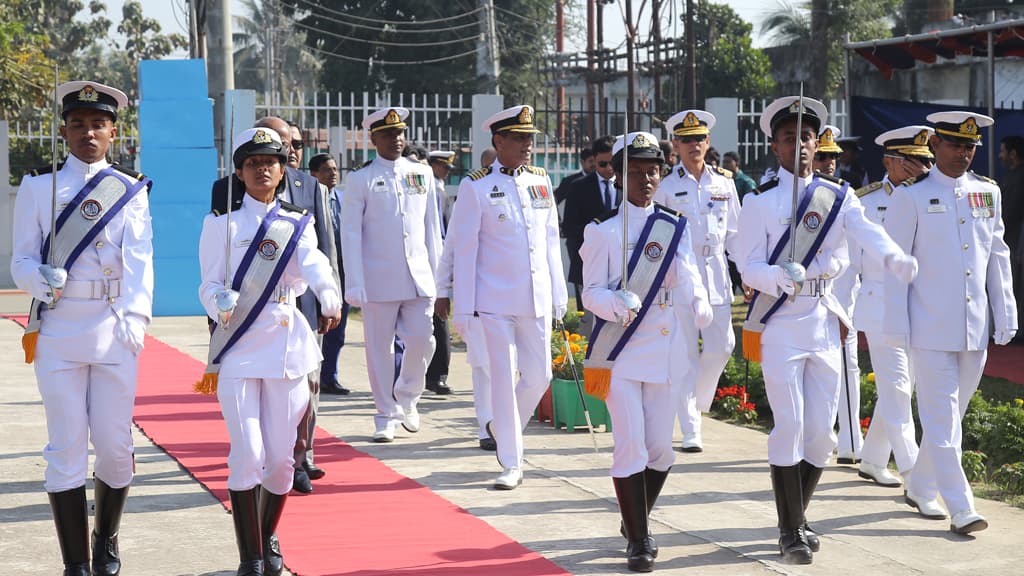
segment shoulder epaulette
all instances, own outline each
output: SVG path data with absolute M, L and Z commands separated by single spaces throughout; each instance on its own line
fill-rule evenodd
M 869 194 L 882 188 L 882 182 L 878 181 L 869 184 L 856 190 L 855 193 L 857 197 L 863 197 Z
M 42 167 L 32 169 L 28 171 L 28 174 L 32 176 L 37 176 L 49 174 L 53 172 L 53 165 L 47 165 Z M 63 163 L 59 163 L 57 168 L 58 172 L 63 165 Z
M 666 206 L 659 203 L 654 203 L 656 210 L 666 213 L 670 215 L 678 218 L 684 215 L 680 212 L 672 209 Z
M 972 175 L 981 180 L 989 183 L 998 185 L 997 181 L 986 176 L 975 173 L 972 169 L 972 171 L 969 171 Z
M 607 211 L 593 220 L 594 223 L 599 224 L 605 222 L 619 213 L 619 209 L 613 209 Z
M 839 184 L 843 184 L 845 181 L 840 178 L 822 173 L 816 171 L 815 175 L 821 178 L 834 183 Z
M 357 168 L 353 171 L 357 171 L 369 165 L 373 162 L 372 158 L 371 160 L 368 160 L 363 163 Z
M 529 165 L 525 166 L 526 170 L 533 174 L 541 176 L 547 176 L 547 172 L 544 168 L 535 166 Z
M 770 180 L 763 183 L 756 187 L 753 191 L 754 195 L 760 194 L 769 190 L 777 186 L 779 182 L 778 178 L 776 177 Z
M 288 211 L 297 213 L 301 215 L 305 215 L 308 211 L 308 210 L 292 203 L 285 201 L 281 200 L 279 203 L 281 208 Z
M 714 171 L 730 179 L 731 179 L 735 176 L 732 171 L 725 169 L 719 166 L 715 166 Z
M 472 172 L 467 176 L 474 181 L 481 179 L 491 173 L 492 169 L 490 166 L 488 166 Z
M 117 171 L 129 176 L 137 180 L 141 180 L 144 176 L 142 174 L 126 167 L 117 164 L 110 165 Z
M 924 180 L 928 176 L 930 172 L 927 171 L 922 173 L 916 177 L 908 179 L 902 182 L 901 186 L 909 186 L 915 184 Z

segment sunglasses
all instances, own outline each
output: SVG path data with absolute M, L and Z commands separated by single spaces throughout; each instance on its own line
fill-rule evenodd
M 598 166 L 603 168 L 609 166 L 611 163 L 611 161 L 600 161 L 596 163 L 598 164 Z
M 291 143 L 292 148 L 296 149 L 300 149 L 304 147 L 304 142 L 301 140 L 292 140 Z
M 707 135 L 694 135 L 692 136 L 680 136 L 676 138 L 679 142 L 686 144 L 698 142 L 697 143 L 703 142 L 707 139 Z
M 836 153 L 826 152 L 819 152 L 814 154 L 814 160 L 821 162 L 826 161 L 832 159 L 837 159 L 840 155 Z

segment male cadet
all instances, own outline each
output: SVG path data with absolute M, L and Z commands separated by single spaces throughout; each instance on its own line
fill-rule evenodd
M 837 464 L 857 464 L 860 460 L 860 453 L 863 440 L 860 425 L 860 375 L 858 349 L 858 329 L 846 329 L 841 326 L 842 348 L 842 382 L 840 387 L 839 406 L 837 417 L 839 428 L 837 451 Z M 813 160 L 813 170 L 827 176 L 836 177 L 837 161 L 843 149 L 835 142 L 842 132 L 834 125 L 825 125 L 819 130 L 818 141 L 818 148 Z M 846 311 L 848 319 L 853 317 L 855 301 L 859 286 L 859 279 L 857 274 L 847 271 L 834 280 L 833 291 L 838 301 Z
M 681 162 L 664 180 L 655 194 L 655 201 L 679 212 L 687 219 L 694 256 L 714 312 L 714 321 L 699 331 L 694 324 L 692 315 L 685 307 L 677 307 L 686 336 L 686 351 L 690 356 L 691 373 L 684 383 L 678 409 L 678 418 L 683 436 L 681 449 L 685 452 L 701 452 L 703 448 L 701 433 L 701 413 L 710 409 L 720 376 L 735 346 L 731 314 L 733 294 L 725 251 L 733 252 L 740 206 L 731 172 L 706 164 L 705 157 L 710 145 L 710 130 L 715 124 L 716 116 L 701 110 L 684 110 L 666 120 L 666 127 L 673 135 L 673 144 Z
M 672 444 L 673 423 L 692 357 L 685 349 L 698 343 L 683 327 L 686 322 L 705 329 L 714 317 L 692 251 L 687 218 L 652 201 L 661 178 L 664 156 L 656 138 L 647 132 L 635 132 L 619 137 L 614 146 L 613 164 L 617 183 L 626 183 L 626 197 L 618 210 L 610 211 L 586 227 L 583 246 L 584 304 L 598 317 L 588 352 L 586 374 L 587 387 L 606 399 L 613 424 L 614 452 L 610 470 L 622 518 L 622 532 L 627 540 L 627 566 L 631 571 L 650 572 L 658 550 L 650 534 L 648 519 L 675 459 Z M 622 264 L 626 252 L 630 255 L 629 273 L 624 283 Z M 628 244 L 623 246 L 624 226 Z
M 448 242 L 454 242 L 453 323 L 459 332 L 466 335 L 471 316 L 478 314 L 485 338 L 491 381 L 493 421 L 486 427 L 497 444 L 497 458 L 503 469 L 494 486 L 499 489 L 515 489 L 522 481 L 523 431 L 551 379 L 551 317 L 563 318 L 567 307 L 567 290 L 562 272 L 557 217 L 551 183 L 544 169 L 529 166 L 535 132 L 532 106 L 518 105 L 499 112 L 486 120 L 482 128 L 491 132 L 498 159 L 492 165 L 472 173 L 462 181 L 450 223 Z M 514 382 L 517 370 L 521 378 Z
M 744 327 L 743 346 L 745 357 L 762 363 L 766 391 L 775 422 L 768 440 L 768 456 L 780 527 L 779 547 L 784 562 L 808 564 L 821 543 L 805 522 L 805 510 L 836 444 L 834 429 L 841 376 L 840 324 L 850 327 L 848 315 L 832 293 L 832 280 L 848 266 L 847 238 L 855 234 L 869 256 L 885 263 L 886 269 L 907 283 L 916 274 L 916 264 L 875 224 L 866 219 L 860 202 L 844 182 L 811 171 L 819 126 L 827 121 L 827 108 L 815 99 L 786 96 L 771 103 L 760 116 L 761 131 L 772 138 L 772 148 L 780 166 L 778 177 L 747 197 L 740 212 L 736 256 L 744 283 L 755 290 Z M 794 253 L 790 248 L 791 224 L 795 230 Z M 794 186 L 799 199 L 795 211 L 793 203 Z
M 447 383 L 451 355 L 450 348 L 451 344 L 447 320 L 434 313 L 433 318 L 433 333 L 436 344 L 435 350 L 426 372 L 426 383 L 425 388 L 439 395 L 448 395 L 452 392 Z M 455 161 L 455 152 L 444 150 L 428 152 L 428 163 L 433 173 L 437 194 L 437 204 L 442 241 L 445 236 L 447 224 L 445 216 L 447 204 L 447 195 L 445 191 L 445 184 Z
M 365 117 L 361 126 L 369 132 L 377 154 L 373 161 L 350 175 L 342 201 L 342 245 L 345 270 L 345 297 L 349 304 L 362 308 L 368 372 L 376 409 L 373 442 L 392 442 L 399 423 L 410 433 L 419 432 L 420 422 L 417 404 L 424 390 L 426 369 L 434 351 L 433 323 L 436 271 L 442 248 L 435 178 L 429 167 L 402 157 L 408 109 L 388 106 Z M 404 344 L 404 355 L 399 374 L 395 379 L 394 346 L 396 335 Z
M 855 239 L 850 245 L 851 266 L 846 274 L 859 274 L 861 282 L 854 311 L 854 325 L 866 335 L 873 370 L 876 376 L 877 402 L 861 450 L 860 476 L 882 486 L 899 487 L 902 481 L 887 469 L 891 453 L 895 458 L 897 469 L 906 481 L 917 459 L 918 452 L 911 406 L 913 388 L 907 351 L 903 344 L 888 341 L 884 335 L 885 289 L 886 271 L 881 263 L 862 255 Z M 884 151 L 882 162 L 887 174 L 882 180 L 856 191 L 864 207 L 866 218 L 888 229 L 904 225 L 887 217 L 893 194 L 905 193 L 906 188 L 899 188 L 899 184 L 926 173 L 935 158 L 927 145 L 934 130 L 925 126 L 909 126 L 885 132 L 874 140 Z M 924 513 L 945 517 L 945 513 L 935 500 L 918 500 Z
M 289 158 L 284 177 L 287 183 L 280 194 L 279 198 L 308 210 L 313 216 L 313 223 L 320 251 L 327 255 L 334 269 L 338 270 L 338 258 L 334 238 L 335 232 L 329 213 L 326 187 L 320 185 L 316 178 L 293 167 L 301 158 L 301 152 L 293 150 L 293 144 L 301 144 L 292 137 L 299 132 L 281 118 L 269 116 L 257 121 L 253 127 L 269 128 L 278 133 Z M 320 366 L 308 377 L 311 395 L 306 415 L 300 423 L 295 446 L 295 467 L 293 487 L 299 492 L 308 493 L 312 491 L 311 479 L 318 479 L 324 476 L 324 471 L 314 465 L 312 437 L 319 403 Z M 298 304 L 311 327 L 318 326 L 317 333 L 323 334 L 337 326 L 337 321 L 320 313 L 320 306 L 314 294 L 308 292 L 298 298 Z M 214 182 L 211 194 L 211 210 L 215 215 L 224 214 L 227 208 L 227 176 Z M 232 210 L 240 210 L 245 193 L 244 184 L 232 173 L 229 177 L 234 178 L 232 194 Z
M 941 494 L 951 514 L 951 530 L 962 535 L 987 528 L 987 521 L 975 510 L 972 490 L 961 465 L 962 421 L 969 401 L 979 385 L 992 332 L 996 345 L 1007 345 L 1018 329 L 1016 305 L 1012 290 L 1008 248 L 1003 238 L 1001 191 L 993 180 L 967 172 L 982 137 L 979 129 L 993 124 L 992 118 L 966 111 L 935 112 L 927 117 L 936 131 L 929 141 L 935 156 L 935 168 L 894 193 L 886 217 L 893 222 L 890 232 L 897 243 L 920 259 L 920 277 L 907 289 L 886 281 L 885 331 L 908 343 L 914 373 L 922 435 L 919 455 L 906 488 L 907 503 L 914 507 Z
M 129 103 L 121 90 L 93 82 L 75 81 L 58 86 L 56 96 L 62 102 L 62 135 L 71 153 L 55 175 L 50 167 L 23 178 L 15 203 L 11 273 L 16 285 L 33 296 L 29 322 L 23 341 L 27 362 L 33 363 L 46 414 L 48 442 L 42 453 L 47 463 L 44 486 L 49 496 L 66 576 L 119 575 L 118 529 L 134 471 L 131 423 L 137 380 L 137 360 L 151 316 L 153 285 L 151 224 L 148 203 L 149 179 L 107 161 L 106 154 L 117 133 L 117 110 Z M 94 475 L 95 526 L 92 535 L 92 566 L 90 571 L 89 526 L 85 484 L 88 470 L 88 445 L 90 438 L 95 452 Z M 59 208 L 55 237 L 51 237 L 52 203 Z M 54 279 L 54 272 L 67 278 L 61 291 L 59 278 Z

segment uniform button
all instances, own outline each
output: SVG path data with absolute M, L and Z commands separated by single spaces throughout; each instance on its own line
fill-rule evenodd
M 534 246 L 530 246 L 529 249 L 529 250 L 531 253 L 535 251 L 535 250 Z
M 101 241 L 97 241 L 95 245 L 96 248 L 102 248 L 104 245 L 105 244 Z
M 107 299 L 110 304 L 114 304 L 115 303 L 115 299 L 114 297 L 111 297 Z
M 971 276 L 971 271 L 969 270 L 966 271 L 966 276 Z
M 967 302 L 970 302 L 971 300 L 970 296 L 967 296 L 966 299 Z
M 283 319 L 280 324 L 282 327 L 286 327 L 289 325 L 289 321 L 287 319 Z
M 662 335 L 669 335 L 670 333 L 669 329 L 665 328 L 664 327 L 661 331 Z
M 968 244 L 964 244 L 963 246 L 963 250 L 968 250 L 969 246 Z
M 960 221 L 961 224 L 963 224 L 967 221 L 966 220 L 965 218 L 961 218 Z
M 661 302 L 660 307 L 662 310 L 666 309 L 667 305 L 664 303 L 662 303 Z
M 104 275 L 109 276 L 112 274 L 112 270 L 109 268 L 105 268 L 103 271 Z
M 403 238 L 408 238 L 409 234 L 408 232 L 404 232 L 403 234 Z

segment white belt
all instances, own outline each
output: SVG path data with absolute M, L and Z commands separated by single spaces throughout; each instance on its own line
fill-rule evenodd
M 721 244 L 717 244 L 715 245 L 704 245 L 699 253 L 706 257 L 714 255 L 719 255 L 724 253 L 724 246 Z
M 105 279 L 103 280 L 68 280 L 63 290 L 62 297 L 68 298 L 89 299 L 108 299 L 112 302 L 113 300 L 121 295 L 121 279 Z
M 831 293 L 832 281 L 831 279 L 818 278 L 810 278 L 805 281 L 799 294 L 799 296 L 805 296 L 819 298 L 823 297 Z

